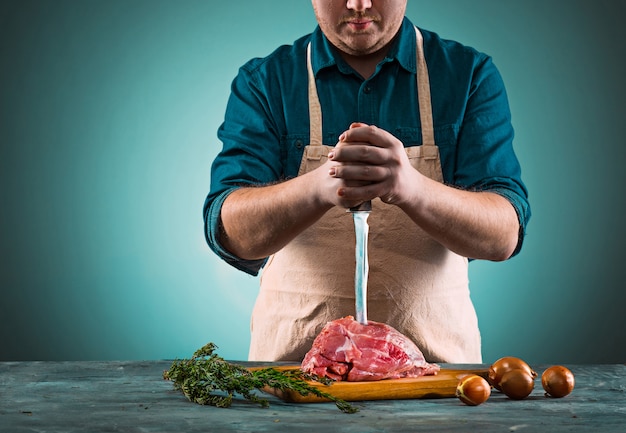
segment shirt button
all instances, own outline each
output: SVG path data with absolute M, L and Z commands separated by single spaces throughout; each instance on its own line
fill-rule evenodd
M 370 94 L 371 92 L 371 88 L 370 86 L 366 86 L 364 89 L 364 93 L 366 94 Z
M 300 140 L 296 140 L 295 142 L 295 146 L 297 149 L 301 149 L 303 146 L 303 142 Z

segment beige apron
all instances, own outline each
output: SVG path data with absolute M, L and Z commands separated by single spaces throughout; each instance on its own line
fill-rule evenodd
M 481 363 L 480 338 L 475 310 L 469 297 L 467 259 L 451 252 L 426 234 L 400 209 L 376 199 L 368 221 L 370 226 L 369 241 L 368 319 L 389 324 L 413 340 L 422 350 L 427 360 L 434 362 Z M 325 323 L 355 313 L 354 281 L 355 263 L 355 236 L 352 216 L 344 209 L 335 207 L 281 250 L 271 256 L 262 273 L 260 291 L 252 315 L 249 359 L 259 361 L 300 361 Z M 423 53 L 423 39 L 416 28 L 418 69 L 417 78 L 423 145 L 406 148 L 412 166 L 428 177 L 442 182 L 442 174 L 438 148 L 435 144 L 428 73 Z M 309 44 L 307 55 L 309 78 L 310 144 L 305 148 L 299 174 L 313 170 L 324 163 L 331 147 L 322 144 L 321 110 L 311 65 Z

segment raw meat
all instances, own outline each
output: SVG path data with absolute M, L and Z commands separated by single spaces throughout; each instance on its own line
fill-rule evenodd
M 362 325 L 351 316 L 328 322 L 314 341 L 311 349 L 305 356 L 300 367 L 303 371 L 337 380 L 354 381 L 370 381 L 437 374 L 440 368 L 437 364 L 428 364 L 420 350 L 412 341 L 389 325 L 369 320 L 367 325 Z

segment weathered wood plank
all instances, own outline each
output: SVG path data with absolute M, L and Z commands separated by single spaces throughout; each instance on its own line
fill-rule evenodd
M 477 407 L 465 406 L 456 399 L 367 401 L 355 403 L 362 410 L 356 414 L 343 414 L 331 403 L 286 403 L 268 394 L 271 405 L 265 409 L 244 401 L 237 401 L 228 409 L 200 406 L 189 402 L 167 382 L 162 379 L 162 372 L 169 367 L 170 361 L 148 362 L 0 362 L 0 432 L 14 433 L 33 432 L 202 432 L 213 431 L 296 432 L 327 431 L 368 433 L 389 431 L 406 432 L 426 431 L 433 432 L 469 431 L 493 432 L 570 431 L 617 432 L 626 430 L 626 365 L 590 365 L 570 366 L 576 377 L 576 388 L 571 395 L 562 399 L 545 398 L 539 382 L 529 398 L 522 401 L 512 401 L 496 391 L 486 403 Z M 458 365 L 448 368 L 464 368 Z

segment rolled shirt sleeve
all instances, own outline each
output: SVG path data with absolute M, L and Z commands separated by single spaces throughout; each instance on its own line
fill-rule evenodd
M 530 218 L 530 207 L 528 201 L 528 191 L 521 179 L 521 168 L 513 147 L 514 130 L 512 124 L 508 99 L 503 81 L 499 72 L 489 56 L 480 55 L 477 60 L 472 83 L 469 87 L 468 101 L 457 139 L 456 160 L 452 183 L 456 185 L 470 190 L 494 192 L 506 198 L 512 205 L 518 215 L 520 230 L 517 246 L 512 256 L 518 254 L 521 249 L 527 224 Z
M 254 75 L 261 59 L 253 59 L 241 68 L 231 87 L 231 93 L 226 110 L 225 119 L 218 131 L 218 137 L 223 143 L 222 150 L 213 162 L 211 170 L 211 189 L 204 203 L 204 228 L 206 241 L 212 250 L 221 258 L 236 268 L 252 275 L 257 275 L 267 260 L 244 260 L 232 254 L 221 245 L 219 238 L 221 231 L 221 208 L 228 195 L 240 187 L 254 185 L 261 185 L 273 182 L 282 177 L 281 151 L 272 118 L 267 115 L 269 106 L 264 87 L 256 84 Z

